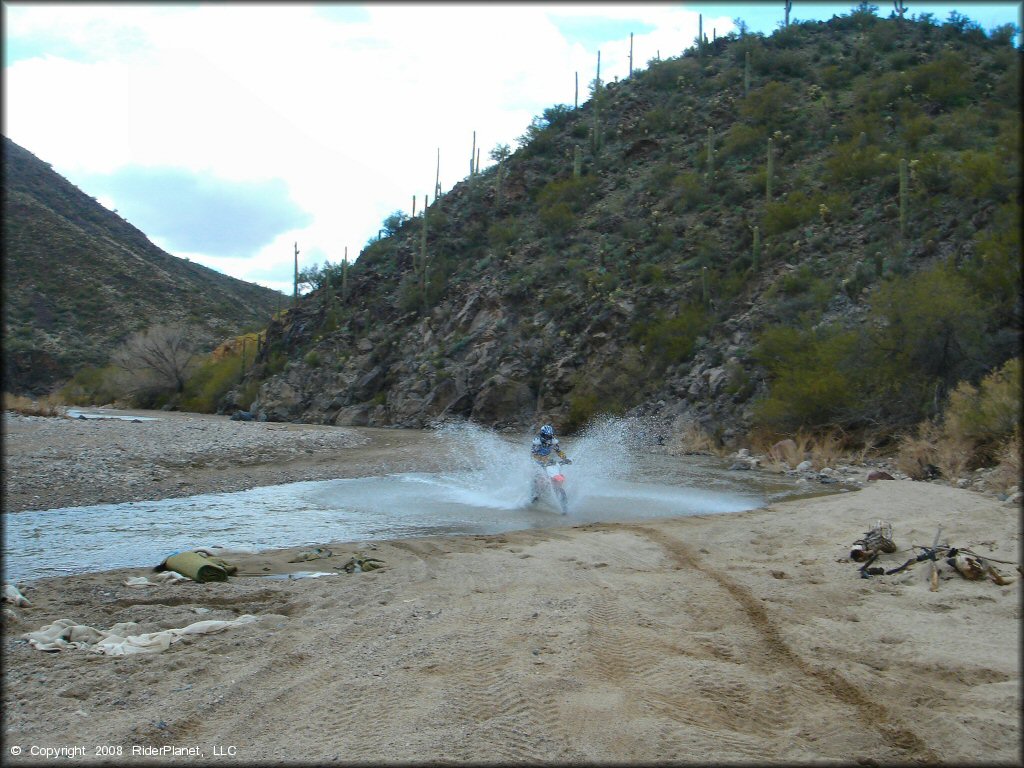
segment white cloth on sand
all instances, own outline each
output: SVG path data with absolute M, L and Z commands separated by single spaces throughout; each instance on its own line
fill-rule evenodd
M 181 581 L 189 581 L 189 578 L 171 570 L 155 573 L 152 577 L 148 578 L 144 576 L 130 577 L 121 583 L 125 586 L 135 588 L 142 588 L 158 586 L 162 583 L 167 582 L 175 583 Z
M 258 616 L 245 614 L 233 620 L 209 620 L 197 622 L 181 628 L 176 628 L 141 634 L 134 634 L 140 625 L 133 622 L 119 623 L 104 631 L 80 624 L 68 619 L 60 619 L 34 632 L 25 633 L 22 637 L 28 640 L 33 648 L 46 651 L 59 651 L 73 648 L 111 656 L 161 652 L 186 635 L 215 633 L 237 626 L 258 621 Z
M 4 602 L 12 604 L 16 606 L 22 606 L 27 607 L 32 605 L 21 593 L 16 586 L 8 583 L 3 586 Z

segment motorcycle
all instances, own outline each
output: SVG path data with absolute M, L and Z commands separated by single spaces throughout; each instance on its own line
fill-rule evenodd
M 563 515 L 568 514 L 568 498 L 564 486 L 566 478 L 561 469 L 560 465 L 571 464 L 569 459 L 545 465 L 538 468 L 544 472 L 543 478 L 539 476 L 535 479 L 533 501 L 537 501 L 544 486 L 544 479 L 550 485 L 551 491 Z

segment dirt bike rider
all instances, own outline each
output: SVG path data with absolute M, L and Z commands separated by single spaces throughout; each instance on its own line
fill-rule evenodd
M 531 449 L 531 457 L 543 467 L 553 463 L 562 463 L 571 464 L 565 453 L 560 449 L 558 440 L 554 435 L 554 431 L 550 423 L 542 426 L 537 436 L 533 438 Z M 560 461 L 556 462 L 553 453 Z
M 540 471 L 547 466 L 562 463 L 569 464 L 573 463 L 560 448 L 558 439 L 554 435 L 554 430 L 550 424 L 545 424 L 540 430 L 537 436 L 533 438 L 531 448 L 531 457 L 537 464 Z M 533 491 L 531 503 L 536 502 L 541 492 L 540 477 L 534 479 Z

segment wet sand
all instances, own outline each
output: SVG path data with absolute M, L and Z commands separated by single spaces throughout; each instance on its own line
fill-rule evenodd
M 85 747 L 85 762 L 102 762 L 95 748 L 109 746 L 113 764 L 394 762 L 701 763 L 1020 763 L 1020 585 L 1013 565 L 998 566 L 1013 582 L 968 581 L 943 564 L 937 590 L 931 591 L 926 562 L 895 575 L 861 579 L 849 549 L 880 516 L 891 522 L 899 552 L 883 555 L 877 564 L 894 568 L 930 543 L 941 524 L 943 541 L 994 558 L 1020 563 L 1020 508 L 970 491 L 910 481 L 878 481 L 860 491 L 792 501 L 741 513 L 614 524 L 591 524 L 487 536 L 433 537 L 357 545 L 325 541 L 330 557 L 298 559 L 308 548 L 226 556 L 240 568 L 227 582 L 125 586 L 127 578 L 154 575 L 146 568 L 45 579 L 21 586 L 32 606 L 9 608 L 4 629 L 4 747 L 9 764 L 68 761 L 30 755 L 30 749 Z M 63 618 L 102 629 L 130 620 L 147 632 L 245 615 L 257 620 L 216 634 L 187 636 L 160 653 L 114 657 L 73 649 L 50 654 L 32 648 L 21 636 Z M 348 573 L 341 567 L 357 554 L 384 561 L 380 570 Z M 378 460 L 416 463 L 415 452 L 393 458 L 382 444 Z M 310 570 L 333 574 L 322 578 L 266 578 Z

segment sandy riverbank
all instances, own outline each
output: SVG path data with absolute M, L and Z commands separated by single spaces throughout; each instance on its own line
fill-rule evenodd
M 45 418 L 3 413 L 4 510 L 9 512 L 179 497 L 205 493 L 231 492 L 266 485 L 403 471 L 425 465 L 421 444 L 432 440 L 431 433 L 380 429 L 352 429 L 310 424 L 235 422 L 224 416 L 158 411 L 105 410 L 92 408 L 87 413 L 110 416 L 102 419 Z
M 31 603 L 5 625 L 4 744 L 26 750 L 9 764 L 24 762 L 31 747 L 113 746 L 122 762 L 438 762 L 819 762 L 1020 763 L 1020 585 L 967 580 L 947 570 L 933 592 L 923 563 L 899 575 L 861 579 L 846 557 L 852 544 L 879 515 L 891 521 L 899 552 L 883 557 L 888 568 L 909 558 L 911 544 L 929 544 L 939 524 L 946 541 L 1001 560 L 1019 561 L 1019 509 L 968 491 L 905 481 L 882 481 L 856 492 L 795 501 L 739 514 L 574 527 L 489 536 L 379 542 L 374 549 L 327 542 L 332 557 L 290 564 L 300 549 L 235 556 L 241 574 L 224 583 L 127 587 L 124 580 L 149 573 L 140 569 L 39 580 L 23 590 Z M 30 647 L 19 635 L 63 618 L 102 629 L 131 620 L 144 633 L 243 615 L 258 619 L 218 634 L 188 636 L 159 654 L 109 657 L 77 649 L 48 654 Z M 381 570 L 349 574 L 338 568 L 358 551 L 385 561 Z M 310 570 L 335 573 L 319 579 L 279 580 L 264 576 Z M 198 750 L 204 757 L 140 754 L 161 747 Z
M 486 536 L 408 539 L 363 546 L 324 541 L 332 556 L 296 562 L 300 549 L 228 556 L 240 569 L 227 583 L 126 586 L 126 579 L 154 574 L 136 569 L 45 579 L 21 586 L 31 605 L 5 610 L 3 698 L 5 758 L 11 763 L 68 762 L 65 756 L 42 760 L 30 750 L 84 747 L 86 760 L 97 761 L 96 747 L 107 747 L 114 764 L 394 762 L 701 763 L 878 763 L 1020 764 L 1020 585 L 1013 565 L 997 566 L 1014 582 L 968 581 L 945 567 L 937 591 L 930 590 L 925 563 L 897 575 L 860 579 L 849 548 L 878 517 L 891 521 L 898 551 L 877 563 L 892 568 L 929 543 L 941 524 L 943 541 L 1001 560 L 1020 562 L 1020 507 L 966 490 L 910 481 L 878 481 L 859 491 L 794 501 L 743 513 L 618 524 L 596 524 Z M 166 479 L 175 495 L 280 482 L 429 467 L 428 433 L 351 430 L 303 425 L 255 425 L 184 414 L 169 417 L 163 458 L 182 462 Z M 33 494 L 5 479 L 9 499 L 39 496 L 40 508 L 91 502 L 90 462 L 152 423 L 42 424 L 5 420 L 5 465 L 20 457 L 79 459 L 83 470 L 63 485 L 40 482 Z M 160 653 L 113 657 L 78 649 L 49 653 L 31 648 L 22 636 L 63 618 L 104 631 L 123 621 L 146 633 L 242 616 L 256 620 L 218 633 L 186 636 Z M 109 464 L 108 494 L 151 471 L 144 463 Z M 358 553 L 383 560 L 381 570 L 348 574 L 340 567 Z M 332 573 L 322 578 L 272 578 L 305 570 Z

